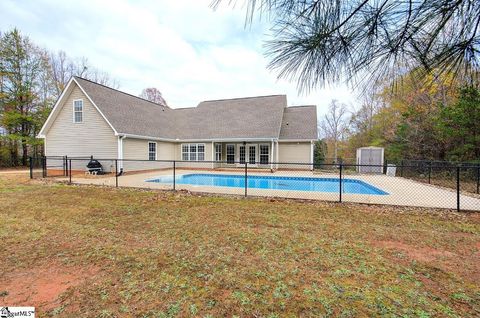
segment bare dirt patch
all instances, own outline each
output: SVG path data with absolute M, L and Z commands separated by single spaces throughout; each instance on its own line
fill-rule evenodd
M 50 264 L 29 269 L 21 270 L 5 275 L 1 289 L 2 294 L 7 294 L 0 298 L 2 303 L 11 306 L 33 306 L 45 310 L 49 310 L 59 305 L 59 296 L 70 288 L 84 283 L 89 279 L 98 273 L 98 268 L 92 267 L 86 269 L 73 266 L 65 266 L 57 264 Z
M 374 246 L 381 247 L 391 250 L 396 250 L 400 251 L 404 253 L 411 259 L 422 262 L 431 262 L 436 260 L 440 258 L 452 258 L 456 256 L 456 254 L 451 252 L 436 249 L 428 247 L 417 247 L 400 242 L 396 241 L 377 241 L 373 243 Z

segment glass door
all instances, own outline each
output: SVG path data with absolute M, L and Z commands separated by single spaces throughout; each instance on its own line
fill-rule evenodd
M 256 160 L 257 154 L 257 145 L 249 145 L 248 158 L 248 160 L 249 164 L 253 165 L 257 164 L 257 158 Z

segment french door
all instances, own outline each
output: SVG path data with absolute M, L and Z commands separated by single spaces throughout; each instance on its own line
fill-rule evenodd
M 250 165 L 257 165 L 258 163 L 258 145 L 254 144 L 255 145 L 249 144 L 247 145 L 239 145 L 238 148 L 238 158 L 239 164 L 243 165 L 246 161 Z

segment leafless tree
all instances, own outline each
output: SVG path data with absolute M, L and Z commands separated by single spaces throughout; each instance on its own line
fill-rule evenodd
M 78 76 L 114 88 L 119 88 L 118 82 L 107 73 L 100 70 L 89 65 L 88 59 L 84 57 L 77 59 L 73 59 L 67 56 L 64 51 L 59 51 L 59 52 L 50 54 L 51 76 L 53 79 L 56 90 L 57 96 L 59 96 L 72 76 Z
M 153 88 L 144 88 L 139 96 L 140 97 L 163 106 L 168 106 L 160 91 L 156 88 L 151 87 Z
M 326 138 L 332 141 L 334 146 L 334 159 L 336 163 L 338 159 L 338 147 L 339 141 L 343 140 L 346 134 L 348 121 L 347 119 L 348 115 L 348 110 L 346 105 L 336 100 L 332 100 L 329 106 L 328 110 L 320 124 L 320 128 Z

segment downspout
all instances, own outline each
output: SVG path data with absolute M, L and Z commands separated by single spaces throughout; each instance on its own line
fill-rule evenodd
M 215 162 L 214 162 L 216 158 L 214 157 L 215 153 L 214 141 L 212 141 L 211 146 L 212 148 L 211 153 L 212 169 L 212 171 L 215 167 Z
M 274 147 L 274 140 L 272 137 L 271 143 L 270 160 L 270 168 L 273 173 L 273 160 L 274 162 L 273 152 L 275 148 Z
M 311 155 L 310 153 L 311 157 L 310 155 L 312 165 L 311 166 L 311 171 L 315 170 L 314 169 L 314 143 L 312 139 L 311 141 Z
M 277 138 L 276 145 L 277 143 L 276 150 L 276 170 L 278 170 L 279 154 L 279 141 Z
M 123 171 L 123 158 L 124 160 L 123 151 L 123 138 L 124 140 L 125 136 L 119 135 L 118 138 L 118 150 L 117 159 L 119 159 L 119 167 L 120 171 Z

